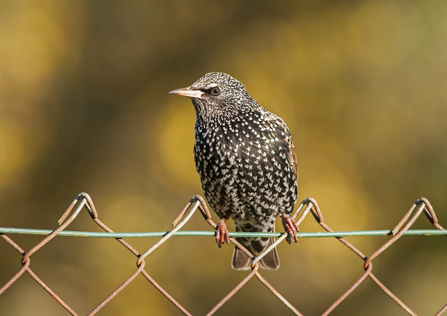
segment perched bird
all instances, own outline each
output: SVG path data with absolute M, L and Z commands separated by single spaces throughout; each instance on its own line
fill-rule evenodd
M 217 226 L 216 240 L 220 248 L 224 241 L 229 242 L 228 231 L 225 221 L 230 218 L 234 219 L 236 232 L 274 232 L 274 225 L 276 217 L 282 217 L 283 224 L 288 234 L 288 243 L 293 238 L 296 243 L 298 227 L 290 217 L 297 199 L 298 189 L 297 181 L 298 173 L 297 157 L 290 132 L 283 120 L 260 105 L 249 95 L 242 83 L 225 73 L 213 72 L 205 75 L 188 87 L 171 91 L 170 93 L 191 98 L 196 114 L 194 153 L 196 168 L 200 176 L 202 186 L 206 199 L 213 210 L 221 219 Z M 258 255 L 274 242 L 274 238 L 253 238 L 240 237 L 235 238 L 254 255 Z M 237 270 L 251 269 L 251 259 L 239 248 L 235 247 L 231 266 Z M 267 269 L 276 269 L 280 266 L 276 249 L 272 249 L 260 262 L 260 267 Z

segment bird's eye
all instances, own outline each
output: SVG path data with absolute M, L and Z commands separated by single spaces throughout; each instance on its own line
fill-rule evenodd
M 220 93 L 220 89 L 217 87 L 215 87 L 211 89 L 211 94 L 215 96 L 219 95 Z

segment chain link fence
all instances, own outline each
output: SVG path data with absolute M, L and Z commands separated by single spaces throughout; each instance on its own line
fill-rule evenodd
M 30 267 L 32 255 L 38 251 L 58 235 L 90 237 L 103 237 L 114 238 L 137 258 L 136 269 L 120 286 L 113 291 L 87 315 L 95 315 L 137 277 L 141 274 L 164 296 L 185 315 L 192 314 L 150 276 L 145 269 L 145 258 L 170 238 L 175 235 L 192 236 L 215 236 L 214 231 L 179 231 L 189 220 L 197 210 L 214 229 L 218 226 L 212 221 L 210 213 L 204 200 L 201 196 L 194 196 L 187 204 L 173 223 L 174 229 L 168 232 L 128 233 L 115 233 L 99 219 L 94 203 L 88 194 L 80 193 L 59 220 L 59 226 L 55 231 L 48 230 L 5 228 L 0 227 L 0 236 L 10 245 L 20 253 L 22 268 L 5 284 L 0 289 L 0 296 L 26 272 L 55 300 L 71 315 L 78 315 L 66 302 L 37 276 Z M 334 232 L 324 221 L 322 213 L 316 201 L 312 198 L 306 198 L 299 206 L 292 217 L 299 226 L 310 212 L 325 232 L 301 233 L 297 234 L 299 238 L 314 237 L 330 237 L 338 239 L 341 243 L 362 259 L 364 272 L 356 282 L 331 305 L 327 309 L 322 315 L 328 315 L 362 283 L 369 278 L 404 310 L 411 315 L 417 315 L 407 305 L 394 294 L 372 273 L 373 267 L 373 260 L 404 235 L 421 235 L 425 236 L 442 235 L 447 235 L 447 231 L 438 223 L 435 212 L 427 199 L 421 198 L 417 200 L 393 230 L 346 232 Z M 231 232 L 230 241 L 244 251 L 252 260 L 252 267 L 251 272 L 215 305 L 206 315 L 212 315 L 222 306 L 251 279 L 255 277 L 296 315 L 303 315 L 300 311 L 283 297 L 260 273 L 258 263 L 263 256 L 283 241 L 288 236 L 284 233 L 251 233 Z M 352 236 L 378 236 L 379 234 L 392 236 L 370 256 L 366 256 L 343 237 Z M 256 258 L 249 251 L 236 241 L 235 237 L 256 237 L 277 237 L 277 241 Z M 106 233 L 90 232 L 74 232 L 65 230 L 84 208 L 93 220 Z M 27 252 L 22 249 L 8 234 L 28 234 L 47 235 L 44 239 Z M 125 240 L 126 237 L 161 237 L 161 239 L 145 252 L 141 254 Z M 409 229 L 423 212 L 435 229 L 417 230 Z M 447 309 L 447 303 L 435 314 L 441 316 Z

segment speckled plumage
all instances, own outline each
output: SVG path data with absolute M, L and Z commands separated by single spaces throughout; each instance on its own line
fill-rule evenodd
M 175 90 L 174 93 L 191 97 L 196 114 L 194 158 L 204 193 L 209 204 L 219 217 L 226 219 L 232 218 L 235 223 L 236 231 L 273 232 L 276 218 L 283 215 L 290 215 L 297 200 L 298 188 L 297 182 L 298 168 L 296 156 L 290 132 L 283 120 L 258 104 L 247 92 L 243 84 L 226 73 L 207 73 L 188 88 Z M 267 238 L 236 238 L 256 256 L 266 248 L 274 240 Z M 250 259 L 236 248 L 233 258 L 233 268 L 238 269 L 250 269 Z M 279 260 L 275 249 L 265 256 L 261 262 L 261 267 L 271 269 L 279 268 Z M 195 91 L 192 95 L 189 91 Z

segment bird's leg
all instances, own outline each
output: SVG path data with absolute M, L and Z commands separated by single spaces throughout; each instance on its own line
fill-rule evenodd
M 226 220 L 227 219 L 223 218 L 218 222 L 216 229 L 216 241 L 219 247 L 220 248 L 224 243 L 225 241 L 228 245 L 230 243 L 229 238 L 229 233 L 227 227 Z
M 298 238 L 296 234 L 299 230 L 298 226 L 294 220 L 289 216 L 285 214 L 282 214 L 281 216 L 283 225 L 285 230 L 288 234 L 288 236 L 286 239 L 289 244 L 291 243 L 291 239 L 293 236 L 294 241 L 297 242 L 298 240 Z

